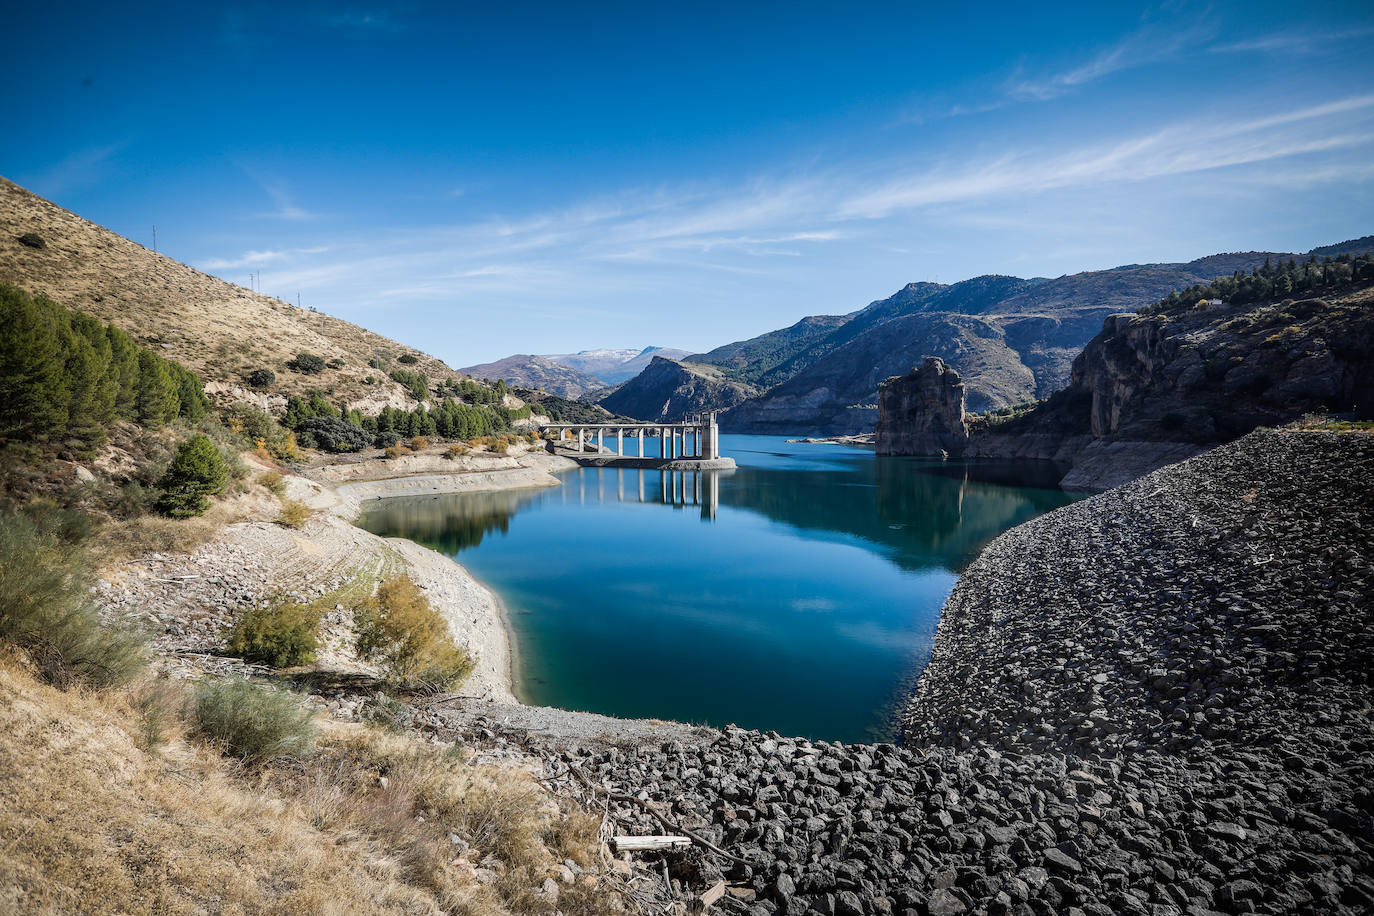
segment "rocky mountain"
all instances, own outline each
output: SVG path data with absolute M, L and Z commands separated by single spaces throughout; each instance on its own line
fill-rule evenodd
M 777 433 L 852 433 L 872 430 L 877 418 L 877 387 L 885 378 L 904 372 L 933 354 L 957 370 L 967 387 L 969 408 L 982 411 L 1044 397 L 1068 383 L 1073 359 L 1110 314 L 1140 308 L 1178 289 L 1274 261 L 1302 256 L 1262 251 L 1212 255 L 1186 263 L 1136 264 L 1049 279 L 984 276 L 954 284 L 915 283 L 850 315 L 809 318 L 788 329 L 722 347 L 694 359 L 719 365 L 727 374 L 767 390 L 721 416 L 722 427 L 733 431 Z M 1368 237 L 1321 249 L 1355 253 L 1370 250 L 1374 245 Z
M 678 421 L 690 414 L 707 409 L 722 409 L 735 405 L 756 394 L 758 389 L 729 378 L 716 366 L 669 359 L 656 355 L 643 371 L 600 401 L 600 405 L 608 411 L 644 421 Z
M 340 319 L 236 286 L 150 250 L 0 178 L 0 279 L 109 322 L 200 375 L 212 397 L 251 400 L 263 406 L 282 403 L 282 396 L 321 389 L 369 414 L 386 406 L 407 407 L 415 404 L 404 388 L 368 362 L 376 360 L 385 367 L 422 372 L 434 381 L 458 377 L 460 373 L 423 352 Z M 327 365 L 316 373 L 297 373 L 286 365 L 302 352 L 321 356 Z M 243 376 L 262 367 L 275 373 L 276 381 L 262 392 L 246 389 Z
M 1279 425 L 1312 413 L 1352 413 L 1363 419 L 1374 418 L 1374 259 L 1363 256 L 1329 264 L 1304 264 L 1273 273 L 1264 281 L 1281 288 L 1300 288 L 1304 297 L 1228 303 L 1213 296 L 1237 283 L 1229 277 L 1199 293 L 1172 297 L 1139 313 L 1113 314 L 1073 363 L 1069 386 L 1031 408 L 964 418 L 965 400 L 960 376 L 937 359 L 882 385 L 877 440 L 878 454 L 947 454 L 978 457 L 1047 459 L 1073 465 L 1064 484 L 1094 489 L 1111 485 L 1220 442 L 1233 440 L 1260 426 Z
M 824 337 L 851 319 L 852 315 L 809 316 L 785 329 L 769 332 L 751 339 L 727 344 L 705 353 L 690 357 L 690 361 L 720 366 L 729 376 L 757 385 L 767 377 L 769 385 L 786 380 L 790 375 L 787 369 L 776 371 L 783 364 L 795 365 L 794 358 L 818 338 Z
M 675 360 L 690 356 L 688 351 L 652 346 L 640 350 L 628 349 L 593 349 L 571 354 L 545 355 L 547 359 L 604 381 L 603 387 L 617 384 L 633 377 L 645 369 L 655 357 Z
M 564 398 L 578 398 L 595 391 L 605 388 L 607 384 L 604 380 L 543 356 L 527 354 L 518 354 L 493 362 L 464 367 L 461 371 L 477 378 L 506 381 L 510 385 L 533 389 L 539 389 Z

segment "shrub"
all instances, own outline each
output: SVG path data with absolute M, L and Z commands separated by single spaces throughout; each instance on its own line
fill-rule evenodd
M 427 438 L 420 436 L 416 436 L 411 439 L 409 446 L 413 451 L 421 451 L 429 447 L 430 444 Z
M 209 507 L 208 496 L 223 492 L 230 470 L 219 450 L 208 436 L 199 432 L 182 444 L 167 472 L 157 484 L 163 492 L 158 502 L 158 511 L 175 518 L 184 518 L 202 514 Z
M 246 384 L 250 387 L 257 389 L 265 389 L 272 385 L 276 379 L 275 373 L 271 370 L 266 368 L 259 368 L 250 372 L 244 377 Z
M 18 514 L 0 513 L 0 639 L 24 649 L 46 681 L 62 686 L 80 682 L 100 687 L 125 683 L 143 670 L 146 661 L 144 637 L 129 628 L 102 625 L 99 609 L 92 600 L 85 554 L 33 519 Z
M 35 233 L 30 232 L 21 235 L 17 237 L 17 241 L 28 247 L 36 249 L 43 249 L 47 247 L 46 241 L 40 236 Z
M 437 692 L 454 689 L 472 670 L 475 662 L 465 649 L 454 642 L 445 620 L 431 605 L 419 587 L 407 576 L 401 575 L 387 580 L 379 588 L 374 598 L 355 609 L 354 621 L 357 632 L 357 650 L 363 658 L 380 662 L 393 682 L 405 689 Z
M 395 459 L 407 454 L 410 454 L 410 450 L 406 446 L 397 444 L 386 448 L 384 451 L 384 457 L 388 459 Z
M 284 667 L 306 664 L 313 661 L 319 646 L 319 632 L 322 616 L 319 611 L 308 606 L 286 601 L 277 601 L 265 607 L 249 609 L 240 614 L 232 629 L 227 647 L 230 652 L 249 661 Z
M 304 503 L 293 499 L 287 498 L 282 500 L 282 507 L 276 523 L 285 527 L 294 528 L 303 528 L 313 513 Z
M 467 445 L 459 443 L 455 443 L 450 445 L 441 457 L 451 460 L 466 454 L 470 450 Z
M 169 728 L 184 717 L 188 696 L 184 682 L 168 680 L 165 675 L 153 681 L 142 684 L 129 693 L 130 706 L 135 714 L 139 733 L 136 737 L 141 748 L 149 752 L 155 752 L 165 741 Z
M 408 365 L 413 365 L 418 363 L 418 358 L 412 354 L 407 353 L 399 356 L 398 358 L 398 362 Z
M 307 447 L 314 447 L 337 453 L 356 452 L 371 445 L 373 437 L 361 428 L 339 417 L 319 416 L 303 420 L 297 428 L 298 441 Z
M 326 366 L 331 369 L 339 369 L 343 368 L 345 364 L 343 360 L 336 357 L 337 358 L 332 358 L 327 361 Z
M 401 732 L 412 724 L 414 717 L 414 712 L 408 704 L 383 692 L 378 692 L 366 701 L 360 709 L 360 718 L 365 722 L 388 731 Z
M 256 481 L 274 495 L 281 496 L 285 490 L 285 480 L 282 474 L 273 471 L 260 474 Z
M 291 360 L 286 363 L 287 367 L 300 374 L 319 374 L 326 366 L 326 360 L 319 355 L 306 352 L 300 352 Z
M 298 703 L 291 695 L 241 679 L 233 678 L 199 684 L 195 692 L 195 727 L 203 737 L 221 746 L 226 753 L 249 760 L 258 761 L 280 756 L 299 756 L 310 749 L 314 736 L 313 714 Z

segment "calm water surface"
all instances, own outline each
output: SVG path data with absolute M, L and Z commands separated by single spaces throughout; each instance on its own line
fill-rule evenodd
M 514 632 L 517 693 L 524 702 L 618 715 L 745 726 L 816 738 L 852 741 L 888 737 L 892 710 L 927 660 L 941 607 L 960 571 L 987 541 L 1008 528 L 1069 502 L 1073 497 L 1028 478 L 1029 468 L 880 457 L 853 447 L 785 442 L 781 437 L 726 436 L 721 449 L 740 465 L 734 472 L 691 473 L 585 468 L 563 474 L 564 486 L 547 489 L 392 499 L 374 503 L 359 524 L 380 535 L 406 537 L 453 556 L 505 600 Z

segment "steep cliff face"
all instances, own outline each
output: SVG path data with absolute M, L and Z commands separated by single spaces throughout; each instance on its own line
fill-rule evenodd
M 965 416 L 966 389 L 958 373 L 937 357 L 927 357 L 921 367 L 912 369 L 908 374 L 888 379 L 879 389 L 879 416 L 876 435 L 876 451 L 878 455 L 962 455 L 968 438 Z
M 600 402 L 602 407 L 614 413 L 645 421 L 678 421 L 690 414 L 710 409 L 723 409 L 738 404 L 758 392 L 753 387 L 727 378 L 715 367 L 656 357 L 640 374 L 623 384 Z
M 1362 418 L 1374 417 L 1374 288 L 1366 284 L 1330 298 L 1182 308 L 1151 314 L 1112 315 L 1073 363 L 1070 385 L 1027 411 L 1007 416 L 992 414 L 968 418 L 969 435 L 960 453 L 967 457 L 1046 459 L 1072 465 L 1063 485 L 1089 490 L 1112 486 L 1267 425 L 1281 425 L 1313 412 L 1350 412 Z M 937 442 L 931 431 L 957 413 L 949 400 L 957 390 L 947 382 L 938 388 L 924 377 L 924 370 L 892 382 L 880 404 L 879 453 L 930 455 L 953 451 Z

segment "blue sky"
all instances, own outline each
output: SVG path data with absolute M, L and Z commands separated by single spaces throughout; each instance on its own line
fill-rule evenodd
M 345 317 L 464 366 L 510 354 L 653 344 L 699 350 L 789 324 L 805 314 L 849 312 L 914 280 L 953 281 L 984 273 L 1050 276 L 1135 262 L 1185 260 L 1217 251 L 1307 248 L 1374 232 L 1374 12 L 1369 2 L 1309 3 L 1007 5 L 651 3 L 335 4 L 11 4 L 0 108 L 9 137 L 0 149 L 0 174 L 149 246 L 155 223 L 160 251 L 239 284 L 260 270 L 262 291 Z

